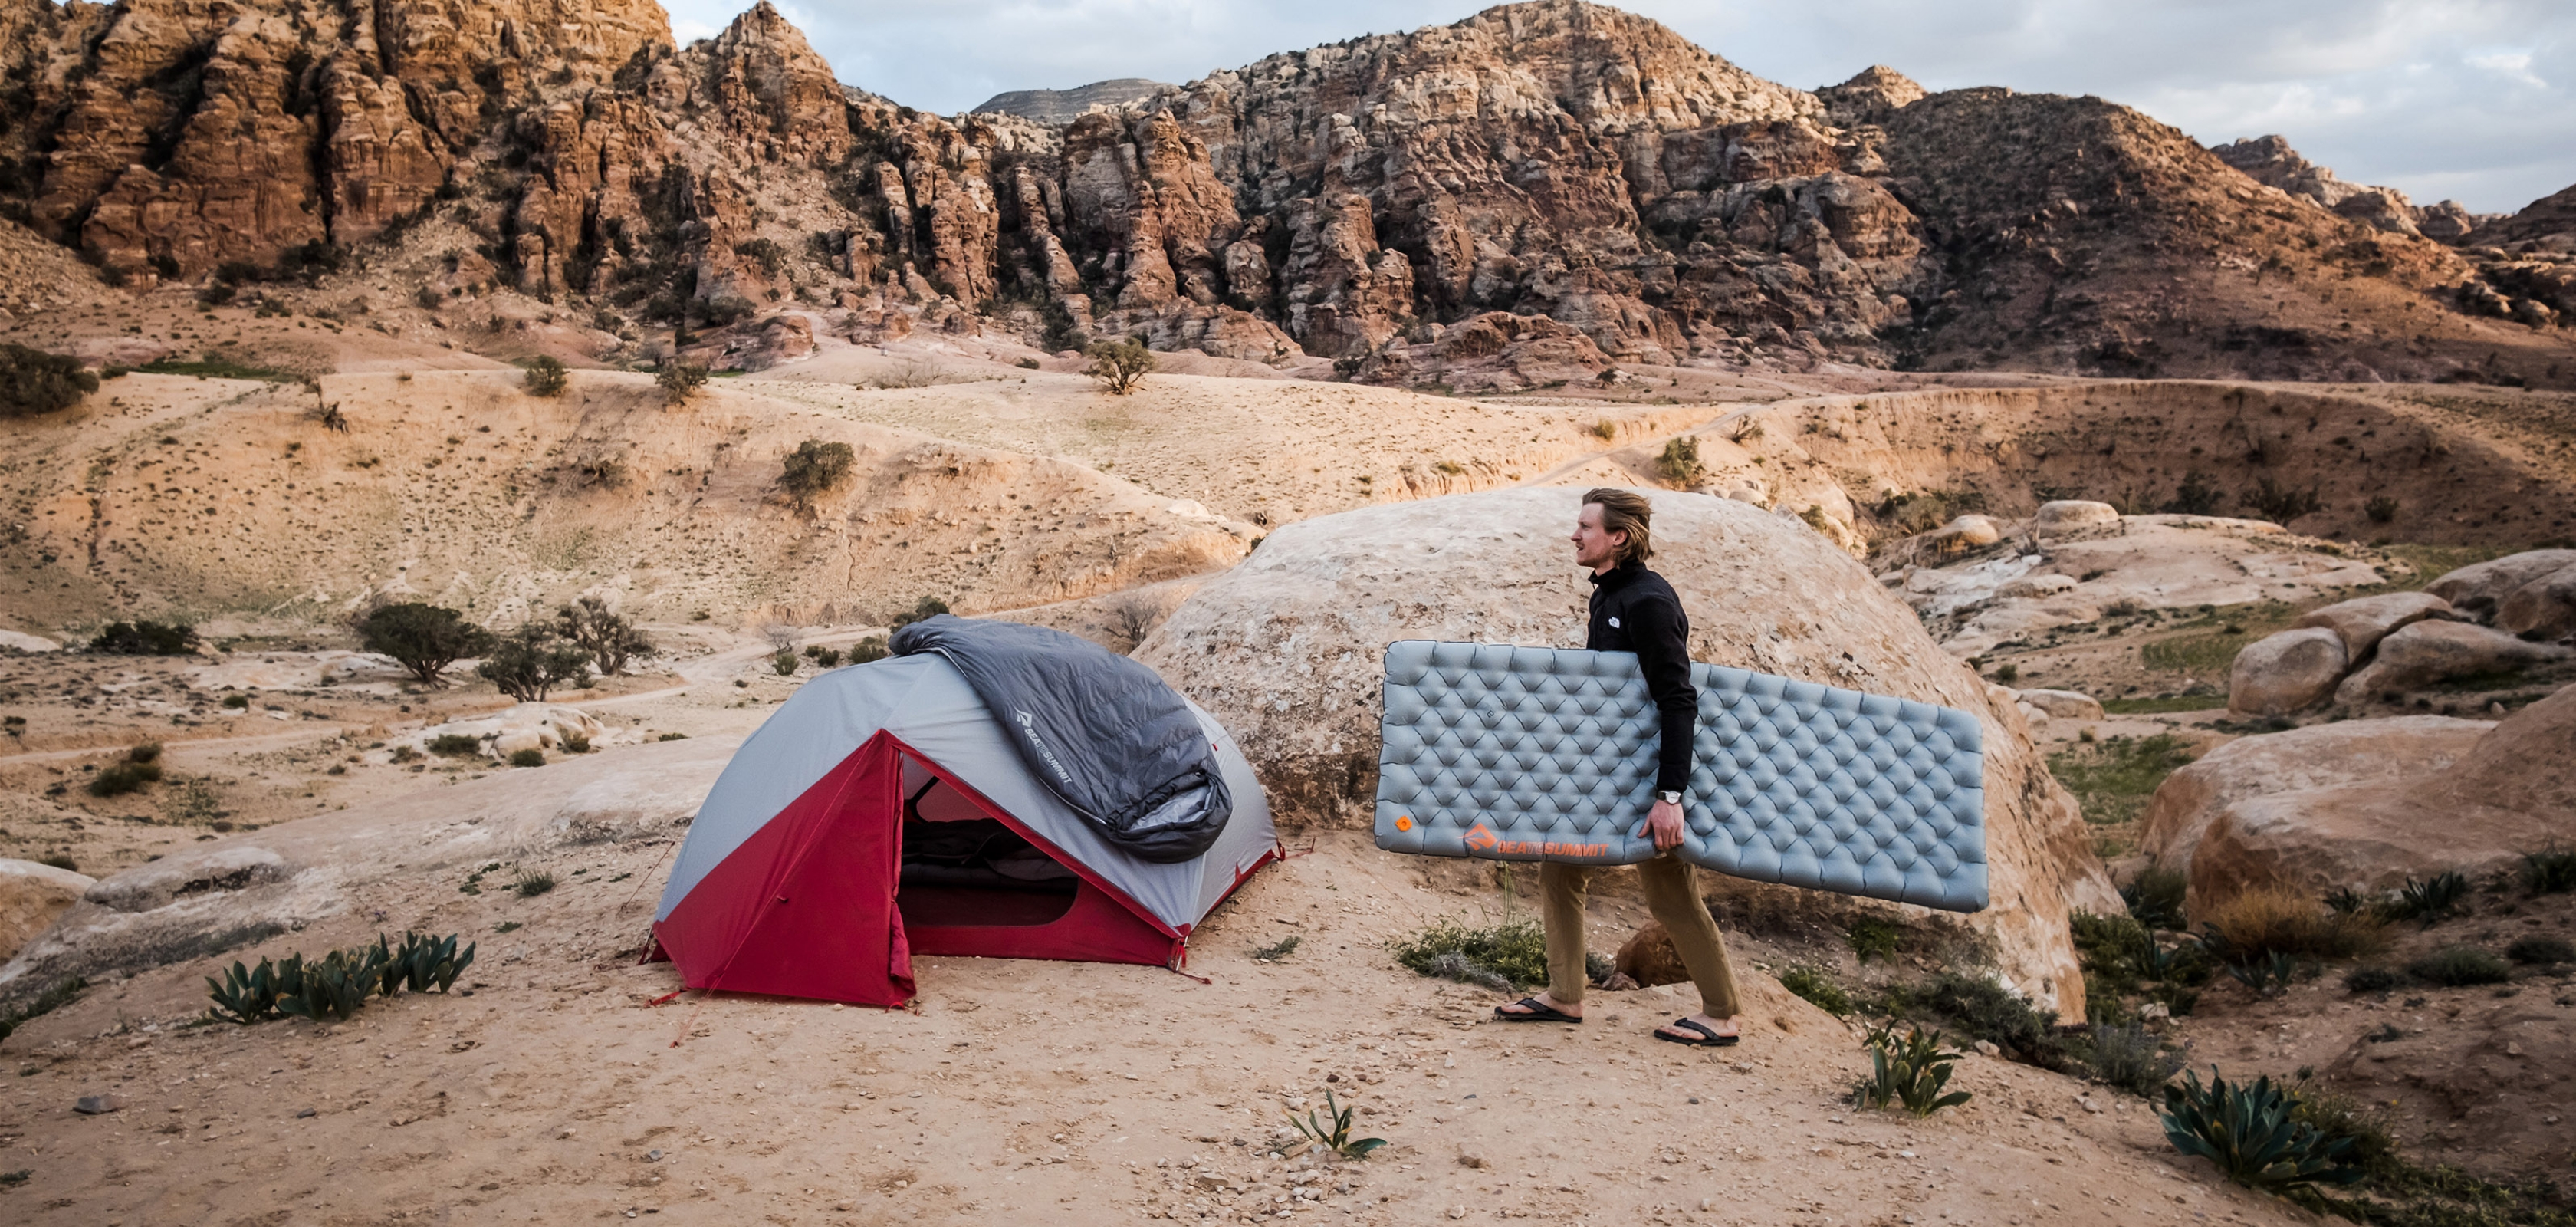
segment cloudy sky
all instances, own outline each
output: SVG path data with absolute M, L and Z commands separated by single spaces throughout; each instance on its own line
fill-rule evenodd
M 2510 211 L 2576 182 L 2576 3 L 2563 0 L 1856 0 L 1756 4 L 1684 0 L 1628 0 L 1622 7 L 1656 18 L 1707 48 L 1779 82 L 1809 88 L 1838 81 L 1873 63 L 1887 63 L 1934 89 L 1995 84 L 2024 90 L 2097 95 L 2134 105 L 2208 143 L 2276 132 L 2347 180 L 2398 187 L 2422 203 L 2453 197 L 2480 211 Z M 1488 6 L 1475 0 L 1301 0 L 955 0 L 943 3 L 809 0 L 781 6 L 846 81 L 923 109 L 953 114 L 1004 90 L 1073 86 L 1113 77 L 1148 77 L 1177 83 L 1273 53 L 1366 34 L 1451 22 Z M 681 41 L 716 33 L 748 0 L 666 0 Z

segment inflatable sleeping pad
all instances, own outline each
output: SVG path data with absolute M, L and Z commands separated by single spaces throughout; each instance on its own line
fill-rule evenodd
M 1964 711 L 1695 662 L 1691 675 L 1700 697 L 1681 858 L 1726 875 L 1965 912 L 1987 906 L 1980 724 Z M 1632 653 L 1401 640 L 1387 648 L 1375 839 L 1383 849 L 1417 854 L 1620 865 L 1651 859 L 1656 849 L 1644 829 L 1655 778 L 1659 721 Z

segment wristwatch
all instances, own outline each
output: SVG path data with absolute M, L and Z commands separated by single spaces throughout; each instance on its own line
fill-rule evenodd
M 1683 802 L 1684 794 L 1676 790 L 1669 790 L 1665 791 L 1659 791 L 1655 794 L 1658 801 L 1678 806 Z

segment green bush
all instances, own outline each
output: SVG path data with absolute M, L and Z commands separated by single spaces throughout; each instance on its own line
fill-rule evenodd
M 558 607 L 556 632 L 589 654 L 592 666 L 602 677 L 622 674 L 634 658 L 654 651 L 648 636 L 623 616 L 610 610 L 602 598 L 584 595 L 571 604 Z
M 1105 391 L 1118 395 L 1130 394 L 1156 367 L 1156 358 L 1140 340 L 1098 342 L 1091 346 L 1087 355 L 1092 361 L 1086 371 Z
M 2408 973 L 2427 983 L 2444 987 L 2461 987 L 2505 982 L 2511 978 L 2511 967 L 2493 952 L 2455 944 L 2408 963 Z
M 1856 957 L 1864 963 L 1873 959 L 1892 959 L 1901 949 L 1905 934 L 1901 926 L 1882 918 L 1863 916 L 1853 920 L 1846 926 L 1846 941 Z
M 2097 1024 L 2090 1029 L 2090 1054 L 2087 1061 L 2095 1077 L 2106 1084 L 2143 1097 L 2153 1097 L 2184 1066 L 2184 1057 L 2168 1052 L 2159 1038 L 2149 1034 L 2141 1023 L 2133 1022 L 2120 1026 Z
M 2286 486 L 2267 476 L 2259 479 L 2256 486 L 2240 494 L 2240 504 L 2253 511 L 2258 517 L 2284 526 L 2324 508 L 2319 487 L 2314 484 L 2304 490 Z
M 792 676 L 798 669 L 798 657 L 792 649 L 782 647 L 772 655 L 771 662 L 774 672 L 781 677 Z
M 357 626 L 363 648 L 392 658 L 427 686 L 442 686 L 441 671 L 456 661 L 491 651 L 498 641 L 492 633 L 464 619 L 458 611 L 417 601 L 384 605 L 368 613 Z
M 938 597 L 922 597 L 912 610 L 895 616 L 887 625 L 890 631 L 943 614 L 950 613 L 950 607 Z
M 1909 1013 L 1918 1010 L 1970 1037 L 1994 1043 L 2011 1059 L 2062 1073 L 2080 1067 L 2078 1056 L 2057 1030 L 2056 1012 L 2037 1009 L 1998 982 L 1979 976 L 1944 971 L 1918 989 L 1897 995 L 1894 1013 Z
M 2551 936 L 2531 936 L 2516 940 L 2507 947 L 2506 955 L 2512 962 L 2545 966 L 2576 962 L 2576 945 L 2565 939 Z
M 112 764 L 100 770 L 87 784 L 87 789 L 93 796 L 110 797 L 137 792 L 150 784 L 160 782 L 164 771 L 156 761 L 125 761 Z
M 656 375 L 656 384 L 662 389 L 668 404 L 681 404 L 689 400 L 708 382 L 709 373 L 706 367 L 676 359 L 670 359 L 661 363 Z
M 385 963 L 381 946 L 332 951 L 322 959 L 300 964 L 293 991 L 279 991 L 274 1004 L 279 1013 L 318 1022 L 327 1017 L 349 1020 L 381 986 Z
M 2140 738 L 2114 736 L 2092 744 L 2079 743 L 2049 756 L 2049 772 L 2076 797 L 2086 822 L 2099 825 L 2125 824 L 2138 818 L 2159 786 L 2174 771 L 2194 758 L 2190 745 L 2171 733 Z
M 513 889 L 522 897 L 532 897 L 546 893 L 555 888 L 556 880 L 551 873 L 541 870 L 527 870 L 519 874 L 513 884 Z
M 1669 439 L 1656 461 L 1657 472 L 1667 480 L 1684 484 L 1696 479 L 1703 471 L 1695 437 L 1684 435 Z
M 193 628 L 183 623 L 166 624 L 151 621 L 109 623 L 88 645 L 90 652 L 105 654 L 163 656 L 187 655 L 198 649 L 199 637 Z
M 1848 992 L 1823 969 L 1809 964 L 1797 964 L 1780 973 L 1779 982 L 1783 988 L 1823 1010 L 1838 1017 L 1850 1014 L 1855 1006 Z
M 2464 875 L 2454 871 L 2437 874 L 2428 879 L 2409 878 L 2392 901 L 2384 909 L 2392 919 L 2419 919 L 2426 927 L 2461 910 L 2469 891 L 2469 883 Z
M 2402 978 L 2396 971 L 2383 967 L 2366 965 L 2353 968 L 2343 978 L 2342 983 L 2347 990 L 2354 993 L 2373 993 L 2390 991 L 2402 983 Z
M 2562 850 L 2554 847 L 2541 852 L 2524 854 L 2523 878 L 2526 889 L 2534 895 L 2576 891 L 2576 850 Z
M 512 753 L 507 760 L 510 766 L 520 768 L 543 767 L 547 762 L 542 750 L 535 748 L 523 748 Z
M 558 637 L 553 625 L 530 621 L 499 640 L 475 672 L 518 702 L 543 702 L 555 686 L 584 681 L 593 655 L 581 646 Z
M 478 737 L 465 734 L 450 733 L 433 736 L 427 743 L 427 748 L 431 753 L 451 757 L 463 757 L 480 753 L 482 743 Z
M 1421 974 L 1479 983 L 1499 988 L 1545 984 L 1548 976 L 1544 930 L 1535 919 L 1516 919 L 1481 928 L 1470 928 L 1455 922 L 1438 923 L 1409 938 L 1396 941 L 1387 948 L 1398 964 Z
M 1872 1059 L 1872 1074 L 1858 1082 L 1852 1095 L 1855 1106 L 1884 1110 L 1893 1102 L 1918 1119 L 1926 1117 L 1941 1109 L 1967 1103 L 1973 1098 L 1969 1092 L 1944 1092 L 1955 1062 L 1967 1054 L 1943 1048 L 1941 1033 L 1912 1026 L 1903 1038 L 1896 1037 L 1892 1021 L 1871 1030 L 1863 1042 Z
M 28 417 L 52 413 L 71 407 L 100 386 L 97 375 L 83 369 L 78 360 L 8 343 L 0 343 L 0 417 Z
M 2177 930 L 2185 925 L 2184 902 L 2188 887 L 2188 877 L 2181 871 L 2149 862 L 2131 882 L 2121 887 L 2121 894 L 2133 918 L 2150 929 Z
M 245 710 L 249 708 L 251 701 L 249 696 L 245 694 L 226 695 L 221 701 L 221 706 L 226 709 Z
M 2178 488 L 2175 497 L 2162 505 L 2160 511 L 2167 514 L 2208 515 L 2215 513 L 2223 500 L 2223 494 L 2215 485 L 2209 474 L 2196 469 L 2187 472 Z
M 845 479 L 854 463 L 855 455 L 852 445 L 842 442 L 825 442 L 808 439 L 784 457 L 778 485 L 800 508 L 810 508 L 816 498 L 832 489 Z
M 2181 1153 L 2209 1158 L 2226 1177 L 2246 1186 L 2276 1191 L 2304 1183 L 2349 1184 L 2361 1179 L 2363 1170 L 2349 1161 L 2359 1142 L 2352 1137 L 2328 1138 L 2314 1126 L 2296 1118 L 2297 1099 L 2266 1076 L 2249 1085 L 2227 1083 L 2213 1068 L 2213 1078 L 2205 1088 L 2194 1073 L 2187 1073 L 2183 1085 L 2166 1085 L 2161 1116 L 2167 1137 Z
M 550 398 L 560 396 L 569 386 L 568 370 L 562 362 L 550 356 L 539 356 L 523 363 L 526 373 L 523 385 L 526 392 L 532 396 Z
M 871 636 L 863 639 L 852 647 L 849 653 L 849 660 L 853 665 L 870 663 L 887 658 L 890 652 L 886 636 Z

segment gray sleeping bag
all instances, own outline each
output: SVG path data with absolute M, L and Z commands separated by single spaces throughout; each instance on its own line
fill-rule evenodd
M 1196 859 L 1215 843 L 1232 814 L 1232 800 L 1219 772 L 1213 745 L 1187 705 L 1152 669 L 1071 634 L 1022 624 L 939 615 L 896 630 L 889 645 L 896 656 L 935 652 L 956 668 L 1003 727 L 1031 772 L 1114 845 L 1143 861 L 1167 863 Z
M 1980 723 L 1965 711 L 1696 662 L 1690 671 L 1700 696 L 1680 858 L 1734 876 L 1960 911 L 1979 911 L 1988 904 Z M 1618 865 L 1636 863 L 1657 854 L 1643 829 L 1655 782 L 1660 723 L 1632 653 L 1403 640 L 1388 647 L 1375 833 L 1380 848 L 1417 854 Z

